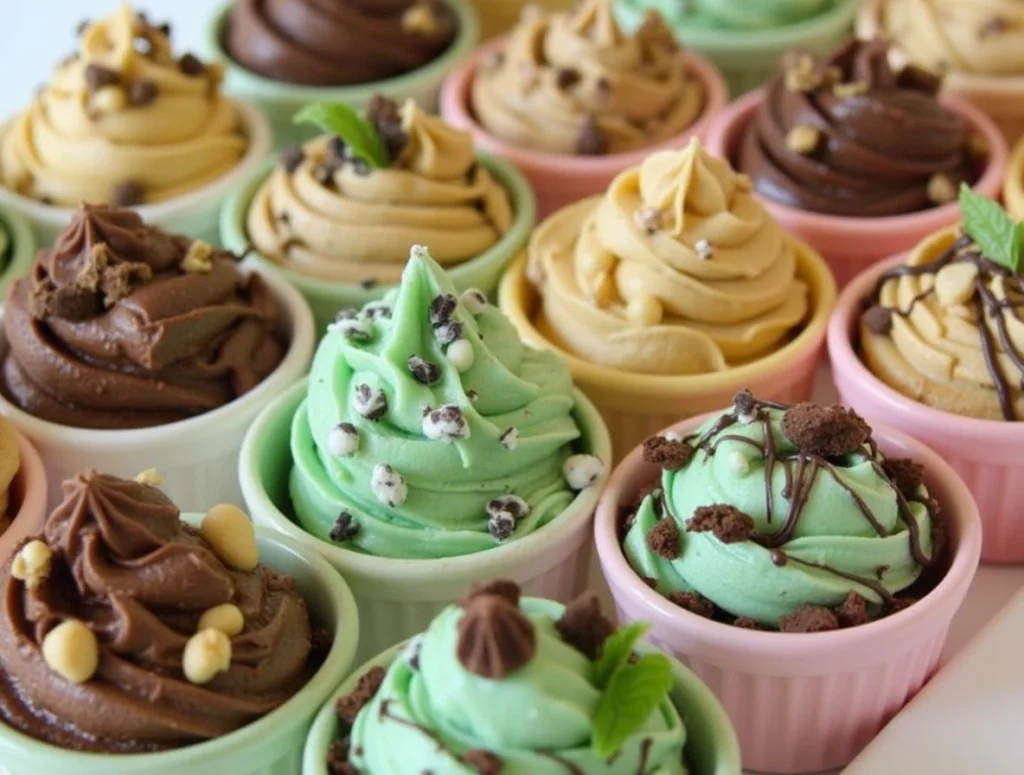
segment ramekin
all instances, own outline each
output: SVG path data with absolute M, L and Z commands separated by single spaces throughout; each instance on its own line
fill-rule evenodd
M 292 418 L 306 394 L 306 383 L 298 384 L 270 404 L 254 422 L 243 444 L 239 468 L 242 489 L 249 512 L 257 524 L 283 532 L 311 552 L 319 552 L 348 580 L 360 608 L 362 635 L 358 654 L 360 662 L 424 630 L 434 617 L 473 583 L 498 577 L 516 580 L 529 595 L 567 601 L 583 590 L 592 554 L 590 538 L 591 518 L 607 473 L 594 485 L 581 492 L 567 510 L 544 527 L 523 538 L 487 551 L 459 557 L 409 560 L 366 555 L 314 538 L 293 521 L 288 484 L 292 466 L 289 447 Z M 608 432 L 592 404 L 577 390 L 574 415 L 583 433 L 583 449 L 606 462 L 612 460 Z
M 990 118 L 998 127 L 1010 145 L 1024 135 L 1024 74 L 1016 76 L 995 76 L 959 72 L 952 70 L 944 74 L 943 89 L 945 93 L 959 97 L 971 103 Z M 881 20 L 887 0 L 865 0 L 858 15 L 856 29 L 858 37 L 869 39 L 875 37 L 889 37 Z
M 734 30 L 671 25 L 681 43 L 705 57 L 718 67 L 725 77 L 733 97 L 764 85 L 777 71 L 782 54 L 791 49 L 798 49 L 823 55 L 835 49 L 850 33 L 861 0 L 840 0 L 834 7 L 810 19 L 774 28 L 746 30 Z M 643 22 L 643 12 L 625 2 L 616 2 L 616 16 L 626 30 L 634 30 Z
M 0 253 L 0 257 L 4 262 L 0 271 L 0 310 L 1 312 L 8 287 L 13 280 L 28 273 L 36 254 L 37 242 L 31 225 L 24 215 L 15 210 L 0 205 L 0 226 L 7 234 L 10 242 L 6 256 Z
M 740 752 L 736 734 L 723 708 L 713 693 L 687 668 L 677 660 L 669 657 L 672 663 L 674 682 L 671 699 L 684 718 L 687 735 L 685 747 L 687 762 L 691 766 L 690 775 L 741 775 Z M 360 677 L 374 667 L 379 666 L 387 669 L 398 657 L 405 643 L 390 648 L 356 669 L 335 692 L 318 714 L 308 737 L 303 758 L 302 775 L 328 775 L 326 764 L 329 749 L 340 733 L 336 709 L 337 700 L 353 692 Z M 548 603 L 552 618 L 558 618 L 564 609 L 563 605 L 550 601 L 532 601 Z M 657 651 L 648 645 L 642 644 L 639 651 L 650 653 Z
M 771 214 L 789 231 L 803 238 L 826 258 L 841 288 L 870 265 L 895 253 L 909 249 L 926 236 L 941 228 L 959 222 L 959 208 L 956 202 L 923 211 L 893 216 L 870 218 L 829 215 L 800 210 L 765 199 L 764 203 Z M 984 137 L 989 148 L 987 165 L 974 187 L 977 192 L 992 198 L 998 197 L 1008 163 L 1008 146 L 993 122 L 974 106 L 954 97 L 941 97 L 942 105 L 965 118 L 969 125 Z M 764 102 L 765 92 L 756 91 L 736 100 L 715 119 L 708 131 L 706 146 L 711 153 L 732 160 L 754 114 Z
M 319 131 L 311 125 L 295 125 L 292 117 L 306 104 L 323 101 L 342 102 L 360 110 L 377 94 L 384 94 L 400 102 L 412 97 L 427 113 L 436 111 L 441 83 L 455 65 L 470 52 L 479 40 L 479 24 L 475 11 L 467 0 L 444 0 L 456 14 L 458 31 L 449 48 L 431 62 L 413 71 L 391 78 L 366 84 L 330 87 L 302 85 L 274 80 L 245 68 L 233 59 L 223 45 L 224 29 L 234 0 L 228 0 L 214 10 L 203 33 L 200 50 L 204 58 L 221 62 L 225 68 L 224 92 L 252 103 L 269 119 L 275 149 L 310 139 Z
M 522 339 L 532 346 L 555 350 L 568 362 L 576 385 L 595 403 L 608 426 L 617 460 L 650 435 L 671 423 L 728 405 L 738 390 L 748 387 L 761 397 L 777 401 L 797 402 L 809 399 L 812 391 L 815 369 L 824 348 L 825 330 L 836 301 L 836 287 L 825 261 L 812 249 L 800 240 L 790 238 L 798 257 L 797 273 L 810 287 L 811 309 L 807 321 L 798 334 L 776 351 L 755 361 L 713 374 L 691 375 L 652 375 L 638 374 L 587 362 L 552 343 L 534 325 L 533 318 L 540 304 L 539 294 L 526 277 L 526 257 L 520 258 L 510 267 L 499 288 L 499 306 L 515 325 Z
M 619 542 L 621 507 L 632 502 L 642 486 L 658 479 L 659 468 L 643 462 L 641 448 L 634 449 L 612 475 L 596 514 L 595 535 L 600 565 L 623 623 L 638 620 L 654 622 L 648 639 L 685 662 L 719 697 L 737 730 L 746 768 L 771 773 L 813 772 L 845 766 L 934 674 L 951 621 L 964 599 L 979 562 L 982 529 L 977 506 L 963 482 L 937 453 L 894 429 L 876 423 L 875 438 L 884 452 L 901 457 L 910 457 L 923 464 L 928 487 L 941 504 L 947 520 L 951 565 L 941 583 L 918 603 L 894 615 L 860 626 L 822 633 L 794 634 L 748 630 L 706 619 L 679 608 L 647 586 L 626 561 Z M 689 433 L 706 420 L 707 416 L 681 422 L 667 430 Z
M 836 311 L 829 325 L 827 341 L 834 381 L 842 401 L 869 419 L 877 419 L 910 435 L 936 450 L 964 481 L 977 501 L 984 527 L 983 561 L 994 563 L 1024 563 L 1024 463 L 1019 453 L 1024 447 L 1024 423 L 983 420 L 959 416 L 927 406 L 903 395 L 876 377 L 863 362 L 855 348 L 859 338 L 858 325 L 862 302 L 871 292 L 880 275 L 889 268 L 905 262 L 909 256 L 899 255 L 872 268 L 856 278 L 841 294 Z
M 1014 145 L 1011 155 L 1007 173 L 1003 188 L 1003 201 L 1007 211 L 1014 218 L 1018 220 L 1024 220 L 1024 137 Z
M 163 202 L 141 205 L 134 208 L 147 223 L 159 226 L 173 233 L 185 234 L 191 237 L 218 244 L 218 220 L 220 207 L 231 192 L 258 167 L 270 151 L 271 137 L 268 121 L 258 109 L 243 102 L 233 102 L 246 127 L 248 147 L 241 160 L 228 172 L 203 187 Z M 25 216 L 31 224 L 41 246 L 51 245 L 72 219 L 75 209 L 48 205 L 0 186 L 0 204 Z M 0 127 L 0 144 L 9 126 L 9 122 Z
M 311 361 L 314 344 L 313 318 L 308 306 L 297 290 L 272 274 L 260 273 L 285 311 L 284 332 L 290 343 L 284 359 L 278 367 L 253 389 L 225 405 L 204 414 L 160 426 L 122 430 L 103 430 L 73 427 L 46 421 L 23 411 L 0 393 L 0 411 L 36 446 L 46 466 L 51 504 L 61 500 L 61 482 L 90 467 L 130 479 L 145 469 L 156 468 L 162 478 L 161 488 L 184 511 L 200 511 L 218 503 L 240 503 L 241 495 L 237 480 L 237 461 L 245 433 L 263 407 L 305 375 Z M 5 333 L 0 328 L 0 357 L 6 357 L 8 346 Z
M 521 170 L 533 187 L 537 196 L 538 218 L 542 218 L 565 205 L 586 197 L 604 192 L 611 180 L 625 168 L 637 165 L 652 152 L 669 148 L 682 148 L 691 136 L 703 137 L 711 118 L 727 104 L 727 91 L 724 81 L 714 66 L 695 54 L 686 53 L 687 66 L 703 86 L 705 98 L 704 109 L 695 123 L 682 133 L 663 142 L 637 151 L 603 156 L 586 156 L 558 154 L 524 148 L 502 140 L 484 128 L 475 118 L 470 103 L 470 92 L 477 69 L 489 55 L 504 48 L 508 39 L 500 37 L 481 46 L 451 73 L 444 83 L 441 92 L 441 115 L 451 124 L 472 134 L 477 148 L 503 158 Z
M 505 160 L 486 154 L 479 154 L 479 161 L 509 193 L 515 216 L 509 231 L 496 243 L 478 256 L 450 268 L 447 273 L 459 291 L 478 287 L 491 297 L 495 293 L 501 276 L 510 262 L 524 250 L 535 223 L 536 204 L 532 189 L 519 171 Z M 262 269 L 277 272 L 300 291 L 311 307 L 318 336 L 333 320 L 338 310 L 349 307 L 361 307 L 369 302 L 380 298 L 396 285 L 381 284 L 368 288 L 361 285 L 328 281 L 295 271 L 254 250 L 247 255 Z M 220 215 L 221 239 L 225 247 L 236 252 L 242 252 L 250 246 L 246 224 L 251 202 L 276 162 L 269 161 L 260 167 L 259 172 L 229 197 Z M 367 271 L 372 273 L 372 264 L 367 264 Z
M 294 775 L 300 768 L 303 747 L 315 715 L 336 686 L 352 668 L 359 633 L 358 613 L 351 591 L 342 578 L 319 556 L 304 551 L 300 545 L 272 531 L 256 531 L 261 561 L 274 570 L 292 576 L 317 623 L 334 633 L 334 642 L 324 663 L 304 687 L 286 703 L 257 721 L 218 739 L 164 752 L 145 754 L 96 754 L 61 749 L 22 734 L 0 722 L 0 772 L 4 775 L 135 775 L 142 773 L 149 775 L 227 775 Z
M 0 567 L 3 567 L 10 552 L 25 538 L 37 534 L 42 530 L 47 514 L 47 477 L 45 468 L 38 453 L 29 441 L 19 433 L 17 437 L 20 460 L 20 468 L 11 484 L 8 511 L 10 521 L 7 529 L 0 534 Z

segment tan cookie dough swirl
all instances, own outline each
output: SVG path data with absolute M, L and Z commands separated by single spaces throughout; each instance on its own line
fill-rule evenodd
M 45 202 L 65 206 L 76 206 L 81 202 L 131 205 L 164 201 L 198 188 L 226 173 L 238 163 L 247 148 L 236 107 L 219 94 L 221 71 L 190 56 L 174 57 L 166 29 L 152 26 L 125 5 L 112 17 L 86 26 L 80 37 L 78 53 L 59 65 L 50 83 L 8 129 L 0 147 L 0 181 L 13 191 Z
M 881 10 L 883 31 L 898 44 L 914 63 L 934 70 L 1001 76 L 1024 75 L 1024 4 L 1017 0 L 891 0 Z
M 425 113 L 409 100 L 401 110 L 401 127 L 406 143 L 389 168 L 373 169 L 352 162 L 340 164 L 332 148 L 332 138 L 320 137 L 306 145 L 294 167 L 285 158 L 255 194 L 247 219 L 248 233 L 255 247 L 265 256 L 296 272 L 335 282 L 358 283 L 371 278 L 382 283 L 398 282 L 412 244 L 429 243 L 433 255 L 442 265 L 451 266 L 476 257 L 496 244 L 512 225 L 513 212 L 508 193 L 477 160 L 471 135 Z
M 797 258 L 793 244 L 752 193 L 750 179 L 733 171 L 725 161 L 708 155 L 696 139 L 685 150 L 654 153 L 639 166 L 619 174 L 603 197 L 585 200 L 556 213 L 537 230 L 530 246 L 530 275 L 544 299 L 537 326 L 557 344 L 592 363 L 640 373 L 676 375 L 716 372 L 773 352 L 803 319 L 808 311 L 808 288 L 796 275 Z
M 614 19 L 610 0 L 584 0 L 573 13 L 528 11 L 512 33 L 505 50 L 481 68 L 472 85 L 472 105 L 477 118 L 486 129 L 506 141 L 526 148 L 562 154 L 587 154 L 620 153 L 655 144 L 679 134 L 693 124 L 703 109 L 705 97 L 701 83 L 689 73 L 683 54 L 660 17 L 651 16 L 633 37 L 625 35 Z

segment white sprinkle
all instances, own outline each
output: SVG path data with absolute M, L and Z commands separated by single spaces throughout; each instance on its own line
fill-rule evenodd
M 445 353 L 446 357 L 449 362 L 458 372 L 462 373 L 467 371 L 472 367 L 475 357 L 475 352 L 470 342 L 465 339 L 457 339 L 449 345 Z
M 371 490 L 379 501 L 392 508 L 400 506 L 406 501 L 408 494 L 408 486 L 403 477 L 386 464 L 379 464 L 373 467 L 371 478 Z
M 347 423 L 340 423 L 331 430 L 328 437 L 328 448 L 332 455 L 340 457 L 348 457 L 353 455 L 358 450 L 359 444 L 359 437 L 358 432 L 354 425 Z
M 713 255 L 714 251 L 709 241 L 705 239 L 701 239 L 696 243 L 695 247 L 698 257 L 702 260 L 709 260 Z
M 476 288 L 470 288 L 462 293 L 459 300 L 469 313 L 475 316 L 479 315 L 486 309 L 488 302 L 485 294 L 480 290 Z
M 506 450 L 513 451 L 518 447 L 519 433 L 518 428 L 510 427 L 503 432 L 499 438 L 499 442 Z
M 604 471 L 604 464 L 595 456 L 584 454 L 579 454 L 568 457 L 563 466 L 563 474 L 567 483 L 572 490 L 579 491 L 595 483 L 601 476 Z
M 422 429 L 425 437 L 434 440 L 439 440 L 449 443 L 469 438 L 471 433 L 470 427 L 461 409 L 455 404 L 446 404 L 434 409 L 429 409 L 424 413 L 422 421 Z

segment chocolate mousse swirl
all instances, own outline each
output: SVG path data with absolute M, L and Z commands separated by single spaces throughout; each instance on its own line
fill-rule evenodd
M 888 62 L 888 47 L 883 41 L 851 41 L 823 62 L 806 55 L 790 56 L 782 71 L 768 87 L 764 101 L 748 127 L 738 151 L 738 168 L 753 177 L 757 194 L 778 203 L 803 210 L 839 216 L 874 217 L 911 213 L 954 201 L 960 182 L 974 183 L 978 176 L 980 145 L 962 118 L 943 107 L 936 99 L 939 78 L 911 66 L 895 73 Z
M 252 389 L 278 366 L 286 349 L 277 332 L 281 322 L 280 306 L 260 277 L 239 273 L 236 256 L 148 225 L 133 211 L 84 204 L 51 249 L 40 252 L 30 276 L 17 281 L 9 291 L 3 320 L 9 351 L 4 357 L 0 388 L 9 400 L 36 417 L 66 425 L 109 429 L 153 426 L 179 420 L 217 408 Z
M 179 510 L 155 487 L 90 471 L 64 483 L 65 501 L 48 517 L 41 540 L 52 554 L 47 572 L 30 581 L 18 580 L 10 562 L 0 578 L 0 720 L 18 731 L 59 747 L 95 752 L 149 752 L 217 738 L 261 717 L 285 702 L 310 678 L 311 629 L 308 610 L 291 579 L 259 565 L 249 573 L 231 569 L 196 530 L 179 521 Z M 183 675 L 183 653 L 204 612 L 227 603 L 239 608 L 245 628 L 231 639 L 230 665 L 206 683 L 193 683 Z M 59 673 L 41 646 L 49 633 L 71 619 L 90 629 L 99 645 L 99 664 L 89 679 L 76 684 Z
M 315 86 L 334 86 L 375 82 L 411 71 L 428 64 L 448 48 L 456 34 L 457 23 L 451 8 L 440 0 L 236 0 L 229 18 L 225 35 L 225 44 L 231 56 L 246 68 L 275 80 Z

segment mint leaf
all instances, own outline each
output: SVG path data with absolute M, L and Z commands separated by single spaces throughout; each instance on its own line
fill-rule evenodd
M 666 697 L 673 684 L 673 676 L 670 660 L 662 654 L 648 654 L 614 673 L 609 685 L 599 701 L 594 720 L 593 747 L 598 756 L 605 758 L 612 756 L 645 721 Z
M 617 631 L 607 638 L 602 646 L 599 656 L 594 665 L 596 685 L 602 689 L 607 688 L 616 672 L 624 667 L 633 652 L 636 644 L 651 626 L 648 622 L 635 622 Z
M 1012 220 L 1002 207 L 994 201 L 976 193 L 963 182 L 959 194 L 959 204 L 965 230 L 986 258 L 1009 269 L 1016 274 L 1020 270 L 1024 248 L 1024 224 Z
M 374 168 L 384 168 L 389 166 L 388 154 L 376 126 L 351 107 L 343 103 L 318 102 L 306 105 L 293 116 L 293 124 L 312 123 L 325 132 L 341 138 L 353 154 Z

